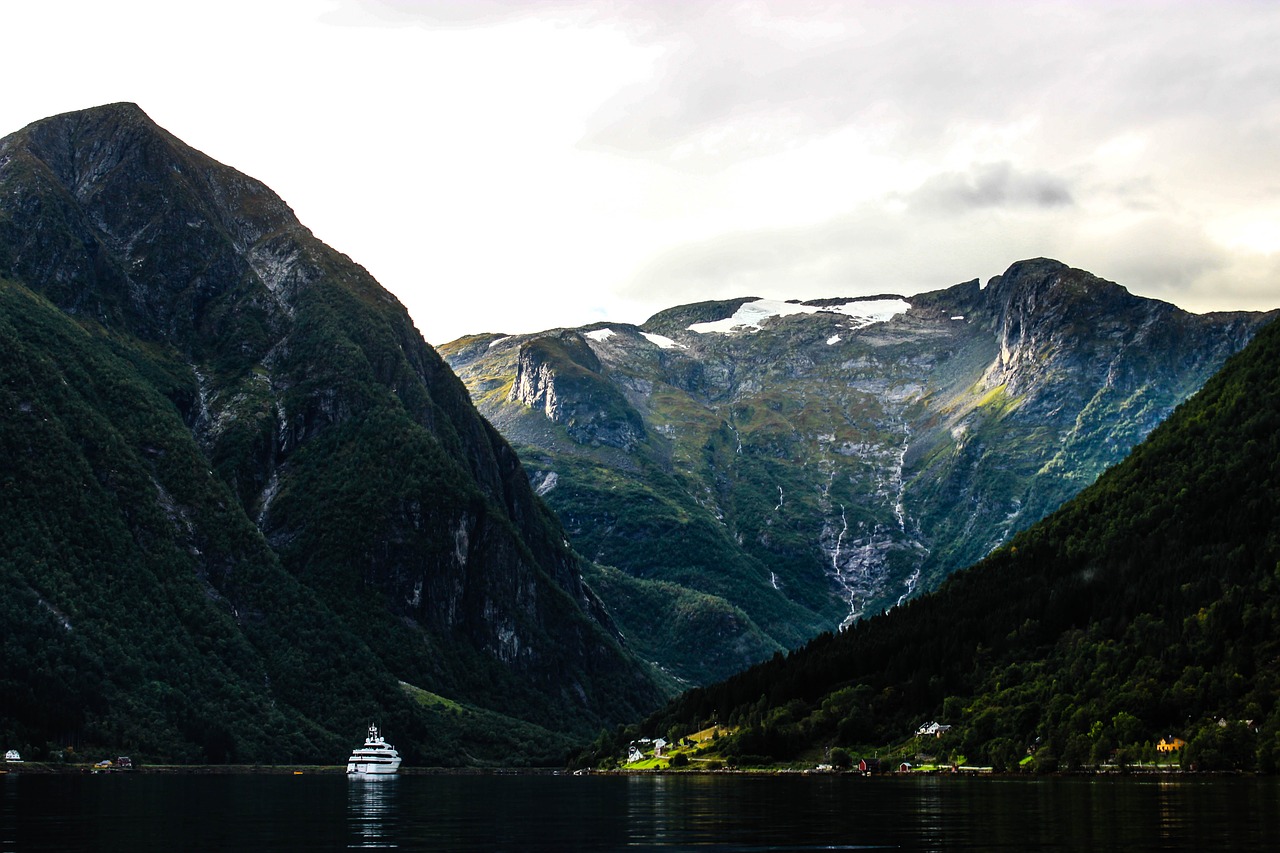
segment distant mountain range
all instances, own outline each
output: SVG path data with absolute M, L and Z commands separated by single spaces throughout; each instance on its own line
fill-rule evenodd
M 653 708 L 670 687 L 626 649 L 599 600 L 582 580 L 583 565 L 506 442 L 474 410 L 461 383 L 415 330 L 403 307 L 359 265 L 317 240 L 268 187 L 184 145 L 129 103 L 47 118 L 0 140 L 0 626 L 0 742 L 30 758 L 60 759 L 67 748 L 120 750 L 151 761 L 339 762 L 376 721 L 412 764 L 509 764 L 556 761 L 572 740 Z
M 717 744 L 721 753 L 740 764 L 828 760 L 841 747 L 847 756 L 870 753 L 911 762 L 966 763 L 1006 770 L 1057 771 L 1102 764 L 1119 767 L 1157 758 L 1201 770 L 1280 771 L 1280 406 L 1280 324 L 1272 323 L 1126 458 L 1071 501 L 973 567 L 953 574 L 938 590 L 719 683 L 684 694 L 647 722 L 643 730 L 675 738 L 714 722 L 735 733 Z M 614 759 L 638 729 L 599 739 L 586 760 Z M 923 724 L 933 721 L 950 729 L 919 734 Z
M 1275 315 L 1255 313 L 1193 315 L 1056 261 L 1039 259 L 1017 263 L 985 285 L 973 281 L 930 293 L 785 302 L 748 298 L 685 305 L 659 313 L 640 326 L 613 323 L 513 336 L 488 334 L 465 337 L 440 348 L 483 414 L 516 446 L 538 492 L 557 511 L 578 550 L 597 564 L 587 575 L 634 647 L 688 684 L 709 683 L 813 636 L 902 603 L 932 588 L 1061 505 L 1122 458 Z

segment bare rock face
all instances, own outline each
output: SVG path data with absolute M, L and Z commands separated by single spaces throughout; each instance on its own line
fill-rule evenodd
M 519 446 L 542 483 L 556 483 L 546 494 L 583 552 L 646 583 L 666 583 L 710 597 L 706 607 L 740 607 L 742 634 L 767 638 L 750 647 L 761 657 L 812 635 L 893 606 L 934 586 L 1063 503 L 1127 453 L 1273 316 L 1253 313 L 1193 315 L 1051 259 L 1018 262 L 985 285 L 976 280 L 918 295 L 780 303 L 747 298 L 669 308 L 638 327 L 620 324 L 513 337 L 477 336 L 442 347 L 485 415 Z M 626 443 L 583 439 L 581 411 L 603 411 L 604 385 L 622 400 L 611 411 L 637 413 L 641 426 Z M 725 676 L 681 655 L 688 639 L 645 652 L 695 682 Z M 625 634 L 643 634 L 640 592 L 615 584 L 613 606 Z
M 643 421 L 624 395 L 601 374 L 602 365 L 583 336 L 575 332 L 564 332 L 555 337 L 544 337 L 529 341 L 521 346 L 509 400 L 543 412 L 550 421 L 563 426 L 567 434 L 577 443 L 587 445 L 602 445 L 631 451 L 646 437 Z

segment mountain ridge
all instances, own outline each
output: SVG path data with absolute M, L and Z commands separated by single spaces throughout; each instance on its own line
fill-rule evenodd
M 820 631 L 901 602 L 975 560 L 1054 508 L 1119 459 L 1247 340 L 1269 315 L 1243 311 L 1196 316 L 1048 258 L 1018 262 L 984 286 L 976 280 L 918 295 L 780 301 L 740 298 L 667 308 L 639 326 L 604 322 L 534 334 L 468 336 L 440 347 L 484 414 L 511 440 L 586 556 L 620 569 L 633 583 L 664 582 L 708 597 L 716 612 L 743 614 L 722 632 L 745 642 L 743 656 L 759 659 Z M 672 647 L 648 646 L 644 653 L 693 683 L 731 674 L 685 655 L 676 641 Z M 647 610 L 627 603 L 655 595 L 638 589 L 610 602 L 627 636 L 646 634 Z M 529 406 L 519 381 L 533 370 L 545 389 L 567 376 L 552 405 Z M 564 353 L 582 353 L 570 367 Z

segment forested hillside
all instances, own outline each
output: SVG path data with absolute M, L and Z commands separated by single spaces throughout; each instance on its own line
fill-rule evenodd
M 336 763 L 377 721 L 413 764 L 510 764 L 557 761 L 571 737 L 655 706 L 663 695 L 653 672 L 628 651 L 590 588 L 557 520 L 535 495 L 513 451 L 471 406 L 464 387 L 417 332 L 402 305 L 350 259 L 317 240 L 269 188 L 181 143 L 130 103 L 43 119 L 0 140 L 0 633 L 0 739 L 33 758 L 61 758 L 67 746 L 117 750 L 148 760 Z
M 1188 741 L 1180 760 L 1199 769 L 1243 768 L 1274 772 L 1280 762 L 1280 376 L 1280 326 L 1272 323 L 1128 457 L 1067 505 L 970 569 L 957 573 L 936 592 L 774 659 L 715 686 L 689 691 L 645 723 L 645 731 L 679 734 L 714 720 L 738 732 L 720 745 L 726 754 L 745 761 L 787 761 L 839 746 L 853 751 L 894 746 L 908 756 L 918 750 L 1008 770 L 1024 762 L 1038 770 L 1070 768 L 1097 761 L 1133 761 L 1164 736 Z M 912 739 L 917 726 L 932 720 L 954 727 L 941 739 Z M 596 743 L 598 757 L 613 753 L 610 734 Z

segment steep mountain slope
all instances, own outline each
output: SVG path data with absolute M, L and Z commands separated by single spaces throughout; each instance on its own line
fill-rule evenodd
M 646 654 L 688 681 L 706 683 L 823 631 L 902 602 L 971 563 L 1072 496 L 1125 454 L 1250 338 L 1266 314 L 1192 315 L 1049 259 L 1019 262 L 983 287 L 976 281 L 921 295 L 783 303 L 748 298 L 683 306 L 662 312 L 639 327 L 614 324 L 512 337 L 480 334 L 441 347 L 484 414 L 515 444 L 546 500 L 557 511 L 583 554 L 619 570 L 597 584 L 626 635 Z M 717 657 L 700 654 L 704 639 L 716 641 Z
M 744 727 L 734 750 L 783 759 L 832 744 L 854 747 L 904 741 L 922 720 L 935 719 L 955 727 L 945 738 L 907 745 L 1010 768 L 1031 751 L 1037 768 L 1053 770 L 1105 759 L 1134 760 L 1161 737 L 1176 736 L 1188 741 L 1183 762 L 1202 769 L 1280 769 L 1280 495 L 1280 325 L 1272 323 L 1128 457 L 1072 501 L 972 568 L 955 574 L 939 590 L 710 688 L 690 691 L 647 724 L 655 731 L 697 725 L 714 714 Z
M 0 260 L 7 338 L 0 431 L 10 449 L 3 508 L 6 606 L 23 627 L 5 638 L 30 650 L 30 667 L 4 673 L 21 704 L 0 706 L 0 728 L 38 744 L 68 735 L 158 755 L 199 756 L 198 732 L 236 721 L 220 753 L 261 761 L 298 755 L 332 762 L 375 712 L 396 715 L 409 756 L 454 763 L 551 755 L 567 733 L 587 731 L 656 702 L 660 689 L 618 641 L 556 519 L 535 496 L 513 451 L 471 406 L 462 385 L 417 333 L 402 306 L 360 267 L 314 238 L 267 187 L 181 144 L 129 103 L 48 118 L 0 140 Z M 78 691 L 51 722 L 48 674 L 64 670 Z M 270 740 L 297 731 L 306 744 L 276 753 Z M 67 634 L 52 648 L 35 641 L 61 625 Z M 241 694 L 247 705 L 221 713 Z

